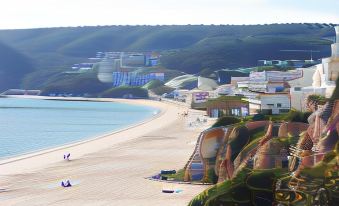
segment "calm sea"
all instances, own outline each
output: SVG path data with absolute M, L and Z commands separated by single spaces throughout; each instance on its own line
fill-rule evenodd
M 39 100 L 7 98 L 0 98 L 0 159 L 8 157 L 63 145 L 74 142 L 87 139 L 99 135 L 124 128 L 142 121 L 154 115 L 159 111 L 156 108 L 119 103 L 105 102 L 64 101 Z

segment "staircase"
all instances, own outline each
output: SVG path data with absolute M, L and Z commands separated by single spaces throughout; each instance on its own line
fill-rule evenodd
M 185 178 L 184 176 L 185 181 L 197 180 L 201 180 L 202 179 L 205 172 L 204 168 L 205 169 L 203 160 L 200 155 L 200 148 L 204 137 L 206 133 L 210 131 L 219 128 L 210 128 L 200 133 L 199 137 L 198 138 L 193 152 L 186 164 L 184 168 L 185 172 Z M 200 177 L 201 175 L 201 179 L 199 179 Z
M 193 152 L 186 164 L 184 168 L 185 172 L 185 181 L 190 181 L 192 177 L 192 172 L 197 173 L 201 172 L 203 175 L 204 170 L 203 167 L 196 169 L 191 166 L 195 164 L 201 165 L 199 164 L 203 165 L 202 158 L 201 160 L 200 153 L 200 147 L 202 139 L 204 135 L 204 132 L 201 132 L 198 138 Z
M 185 163 L 184 169 L 186 170 L 190 164 L 198 155 L 200 156 L 199 152 L 200 150 L 200 145 L 203 134 L 203 132 L 201 132 L 198 138 L 193 152 L 186 164 Z

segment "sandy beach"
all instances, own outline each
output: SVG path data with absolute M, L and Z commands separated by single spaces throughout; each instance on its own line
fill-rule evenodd
M 188 109 L 173 104 L 147 100 L 111 100 L 135 104 L 141 104 L 159 108 L 161 112 L 152 119 L 145 120 L 144 122 L 124 130 L 78 143 L 0 161 L 0 206 L 55 205 L 100 205 L 149 205 L 186 205 L 196 195 L 208 186 L 198 185 L 163 183 L 146 179 L 146 178 L 157 173 L 162 169 L 179 169 L 183 167 L 193 151 L 198 134 L 208 125 L 192 128 L 188 128 L 185 124 L 185 119 L 178 114 Z M 60 181 L 70 179 L 74 186 L 70 188 L 60 188 Z M 167 194 L 161 192 L 163 187 L 183 190 L 179 193 Z M 71 152 L 71 161 L 63 161 L 63 154 Z

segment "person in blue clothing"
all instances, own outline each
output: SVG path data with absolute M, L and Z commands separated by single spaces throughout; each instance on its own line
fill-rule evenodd
M 67 180 L 66 183 L 63 181 L 61 182 L 61 186 L 64 187 L 71 187 L 72 186 L 69 180 Z

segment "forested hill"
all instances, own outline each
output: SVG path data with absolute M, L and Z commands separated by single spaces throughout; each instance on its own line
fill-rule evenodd
M 251 66 L 255 66 L 258 59 L 310 59 L 310 53 L 292 52 L 281 52 L 281 50 L 311 49 L 321 51 L 314 53 L 314 58 L 330 56 L 330 47 L 331 41 L 327 39 L 334 36 L 334 25 L 322 24 L 273 24 L 271 25 L 208 25 L 164 26 L 108 26 L 86 27 L 50 28 L 34 29 L 10 30 L 0 30 L 0 40 L 16 50 L 24 54 L 33 60 L 35 70 L 45 70 L 70 67 L 73 63 L 78 63 L 88 57 L 94 56 L 97 51 L 160 51 L 162 55 L 161 62 L 164 67 L 191 73 L 197 73 L 203 69 L 208 68 L 212 70 L 224 68 L 233 68 Z M 26 64 L 25 60 L 19 64 Z
M 33 67 L 30 60 L 25 56 L 19 52 L 8 46 L 0 42 L 0 93 L 4 90 L 10 88 L 19 88 L 22 78 L 28 73 L 33 71 Z

